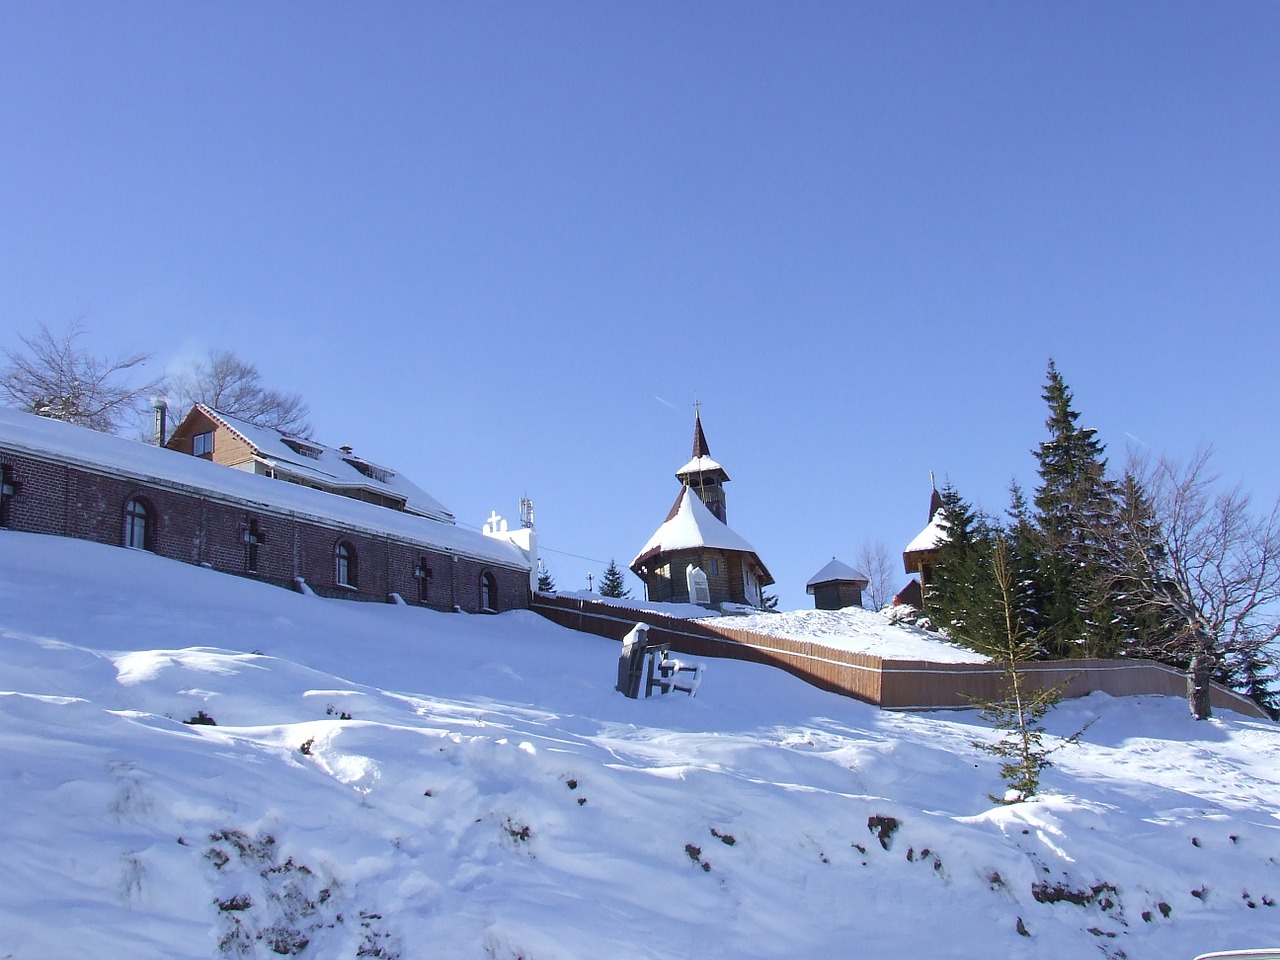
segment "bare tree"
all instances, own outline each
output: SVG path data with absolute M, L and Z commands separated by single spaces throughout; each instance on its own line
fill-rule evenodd
M 897 573 L 897 567 L 892 561 L 888 549 L 883 541 L 867 542 L 862 543 L 855 560 L 855 568 L 861 577 L 867 580 L 866 599 L 874 610 L 881 610 L 890 603 L 896 592 L 893 587 Z
M 311 436 L 312 428 L 308 421 L 309 409 L 299 393 L 287 394 L 264 386 L 256 366 L 230 351 L 212 349 L 206 357 L 194 361 L 190 368 L 172 376 L 171 390 L 178 405 L 180 418 L 196 403 L 202 403 L 216 410 L 260 426 L 273 428 L 289 435 L 305 438 Z
M 1101 532 L 1112 571 L 1110 586 L 1130 609 L 1148 618 L 1136 652 L 1187 665 L 1189 709 L 1198 720 L 1211 717 L 1210 682 L 1235 660 L 1258 661 L 1267 659 L 1268 646 L 1280 636 L 1280 499 L 1262 514 L 1253 511 L 1249 496 L 1236 487 L 1222 492 L 1210 467 L 1210 451 L 1199 450 L 1185 465 L 1163 458 L 1155 462 L 1132 457 L 1126 473 L 1118 515 Z
M 151 357 L 146 353 L 124 353 L 115 358 L 91 356 L 79 342 L 84 330 L 77 320 L 61 335 L 54 334 L 42 323 L 34 336 L 19 338 L 25 349 L 5 349 L 6 364 L 0 372 L 0 388 L 11 404 L 29 412 L 110 433 L 137 419 L 148 397 L 162 387 L 163 378 L 157 377 L 140 384 L 127 382 L 125 375 L 146 363 Z

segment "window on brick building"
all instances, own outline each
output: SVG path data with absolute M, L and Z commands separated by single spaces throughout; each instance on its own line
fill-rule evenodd
M 497 588 L 496 581 L 492 573 L 486 571 L 481 574 L 480 581 L 480 609 L 493 612 L 496 608 L 497 594 Z
M 9 504 L 16 491 L 16 485 L 12 467 L 5 465 L 0 465 L 0 526 L 8 525 Z
M 256 518 L 250 518 L 243 532 L 243 537 L 246 549 L 245 556 L 246 570 L 250 573 L 257 573 L 260 547 L 264 540 Z
M 348 541 L 340 541 L 335 548 L 335 582 L 339 585 L 353 588 L 357 586 L 357 560 L 354 548 Z
M 428 563 L 428 557 L 421 557 L 417 566 L 414 571 L 414 575 L 418 583 L 418 596 L 419 602 L 425 603 L 429 601 L 430 595 L 430 587 L 433 576 L 433 572 Z
M 130 548 L 148 550 L 154 550 L 155 526 L 153 512 L 147 502 L 142 498 L 132 498 L 125 504 L 124 527 L 124 545 Z
M 203 432 L 192 437 L 192 454 L 199 457 L 204 456 L 212 456 L 213 448 L 213 431 Z

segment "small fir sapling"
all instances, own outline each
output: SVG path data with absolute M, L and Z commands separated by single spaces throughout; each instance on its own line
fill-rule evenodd
M 625 587 L 624 575 L 614 559 L 611 559 L 601 578 L 599 592 L 601 596 L 617 599 L 630 598 L 630 590 Z

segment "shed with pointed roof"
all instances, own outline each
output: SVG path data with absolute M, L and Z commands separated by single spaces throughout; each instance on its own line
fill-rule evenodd
M 824 610 L 833 610 L 862 606 L 862 592 L 870 582 L 848 566 L 834 557 L 806 583 L 806 592 L 815 597 L 815 609 Z

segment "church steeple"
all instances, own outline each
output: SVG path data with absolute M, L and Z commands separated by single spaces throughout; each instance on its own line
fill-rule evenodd
M 723 523 L 727 523 L 724 488 L 723 484 L 730 479 L 723 467 L 712 459 L 700 419 L 700 410 L 695 409 L 695 423 L 692 459 L 676 472 L 676 476 L 682 484 L 695 492 L 712 513 Z

